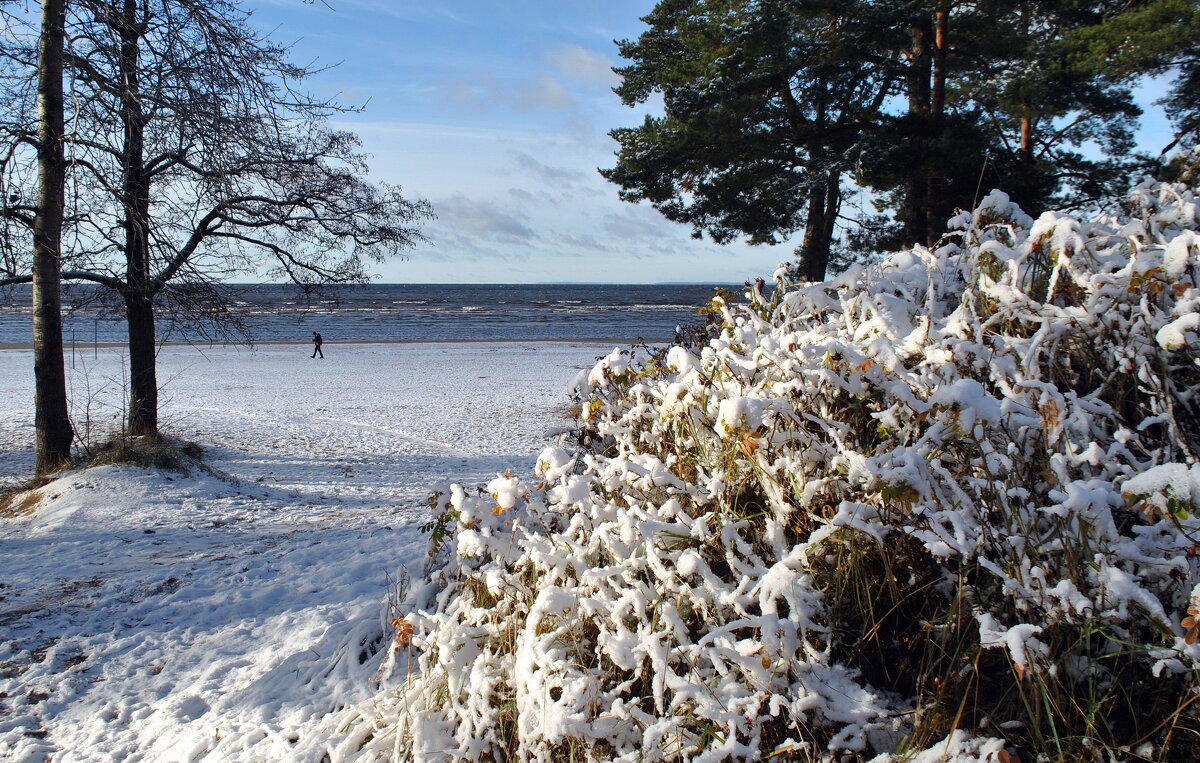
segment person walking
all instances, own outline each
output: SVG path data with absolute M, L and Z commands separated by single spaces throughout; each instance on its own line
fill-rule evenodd
M 314 331 L 313 335 L 314 351 L 312 357 L 315 358 L 319 355 L 323 360 L 322 343 L 322 338 L 320 333 Z

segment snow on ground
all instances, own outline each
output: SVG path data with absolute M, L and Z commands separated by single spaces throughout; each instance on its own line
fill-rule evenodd
M 214 473 L 175 474 L 113 465 L 68 474 L 42 488 L 32 514 L 0 520 L 0 759 L 25 761 L 317 759 L 322 743 L 307 732 L 332 710 L 370 697 L 375 649 L 402 569 L 419 574 L 427 539 L 418 530 L 430 490 L 449 479 L 474 486 L 507 467 L 528 468 L 561 419 L 568 384 L 604 348 L 559 343 L 326 344 L 326 358 L 313 360 L 303 345 L 268 345 L 256 349 L 164 347 L 159 356 L 163 429 L 199 445 Z M 32 471 L 32 354 L 27 350 L 1 350 L 0 375 L 0 486 L 12 486 Z M 104 432 L 120 414 L 123 358 L 118 348 L 75 352 L 71 375 L 73 415 L 78 429 Z

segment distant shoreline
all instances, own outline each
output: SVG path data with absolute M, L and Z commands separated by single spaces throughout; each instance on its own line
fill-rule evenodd
M 522 343 L 588 345 L 627 345 L 636 343 L 663 344 L 674 342 L 672 338 L 633 338 L 602 337 L 598 338 L 532 338 L 444 339 L 365 339 L 325 340 L 323 346 L 375 344 L 512 344 Z M 258 346 L 312 345 L 311 340 L 264 340 L 241 342 L 216 342 L 208 343 L 175 341 L 163 342 L 159 346 L 174 347 L 185 347 L 190 346 L 208 349 L 222 347 L 252 348 Z M 111 349 L 125 346 L 124 342 L 76 342 L 76 352 L 92 347 Z M 33 350 L 32 342 L 16 343 L 0 343 L 0 350 Z M 69 354 L 70 346 L 68 341 L 63 349 Z

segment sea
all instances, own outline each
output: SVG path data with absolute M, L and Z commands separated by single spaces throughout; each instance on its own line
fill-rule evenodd
M 273 284 L 224 286 L 234 316 L 245 331 L 225 332 L 210 324 L 173 321 L 162 315 L 157 328 L 158 340 L 209 344 L 222 341 L 308 342 L 315 330 L 327 341 L 394 341 L 597 340 L 662 342 L 674 337 L 678 328 L 701 322 L 698 312 L 718 287 L 738 291 L 739 285 L 664 284 L 660 285 L 572 284 L 507 285 L 419 284 L 375 284 L 336 286 L 308 296 L 293 286 Z M 64 341 L 69 344 L 124 342 L 127 336 L 122 317 L 94 286 L 73 285 L 64 290 Z M 31 303 L 29 286 L 0 288 L 0 344 L 31 342 Z

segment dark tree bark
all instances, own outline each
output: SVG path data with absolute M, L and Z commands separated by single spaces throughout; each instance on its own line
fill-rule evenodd
M 906 138 L 915 149 L 914 154 L 917 158 L 909 169 L 905 185 L 902 215 L 904 240 L 933 246 L 945 230 L 945 219 L 954 206 L 948 198 L 948 172 L 944 146 L 947 87 L 951 3 L 947 0 L 938 0 L 932 14 L 920 17 L 909 27 L 910 45 L 905 52 L 908 63 L 905 78 L 910 133 Z
M 932 71 L 933 65 L 932 46 L 932 32 L 928 18 L 922 18 L 910 27 L 911 46 L 906 52 L 908 63 L 905 80 L 909 117 L 917 132 L 908 138 L 925 144 L 928 140 L 932 108 Z M 904 240 L 924 242 L 927 234 L 927 220 L 929 173 L 925 162 L 915 162 L 910 169 L 905 185 L 902 220 Z
M 33 227 L 32 297 L 35 380 L 35 434 L 36 472 L 44 473 L 60 467 L 69 461 L 73 432 L 68 413 L 61 315 L 61 245 L 65 191 L 63 63 L 65 0 L 43 0 L 38 60 L 38 208 Z
M 124 0 L 119 23 L 121 47 L 119 59 L 121 90 L 121 121 L 124 141 L 121 155 L 122 175 L 121 202 L 124 214 L 124 249 L 126 264 L 125 300 L 129 341 L 130 377 L 129 433 L 135 436 L 158 436 L 155 356 L 154 291 L 150 269 L 149 231 L 150 227 L 150 179 L 145 169 L 145 138 L 146 118 L 140 94 L 140 50 L 143 25 L 138 16 L 137 0 Z
M 945 106 L 947 77 L 946 62 L 948 50 L 949 28 L 949 17 L 950 13 L 948 2 L 944 0 L 938 4 L 935 16 L 934 45 L 932 51 L 931 113 L 936 117 L 943 114 Z
M 128 421 L 129 434 L 136 436 L 158 436 L 158 402 L 156 368 L 156 347 L 153 298 L 143 293 L 129 291 L 124 294 L 129 342 L 130 386 Z
M 840 174 L 836 171 L 829 171 L 824 182 L 814 185 L 809 192 L 805 233 L 799 252 L 798 272 L 801 277 L 813 282 L 819 282 L 825 279 L 841 199 L 840 188 Z
M 947 76 L 946 63 L 949 41 L 949 21 L 950 13 L 948 0 L 939 0 L 934 17 L 934 36 L 931 54 L 931 87 L 929 117 L 930 136 L 934 141 L 942 135 L 945 110 Z M 948 180 L 942 149 L 934 149 L 929 152 L 926 171 L 926 193 L 924 243 L 932 247 L 945 231 L 946 218 L 948 214 Z

